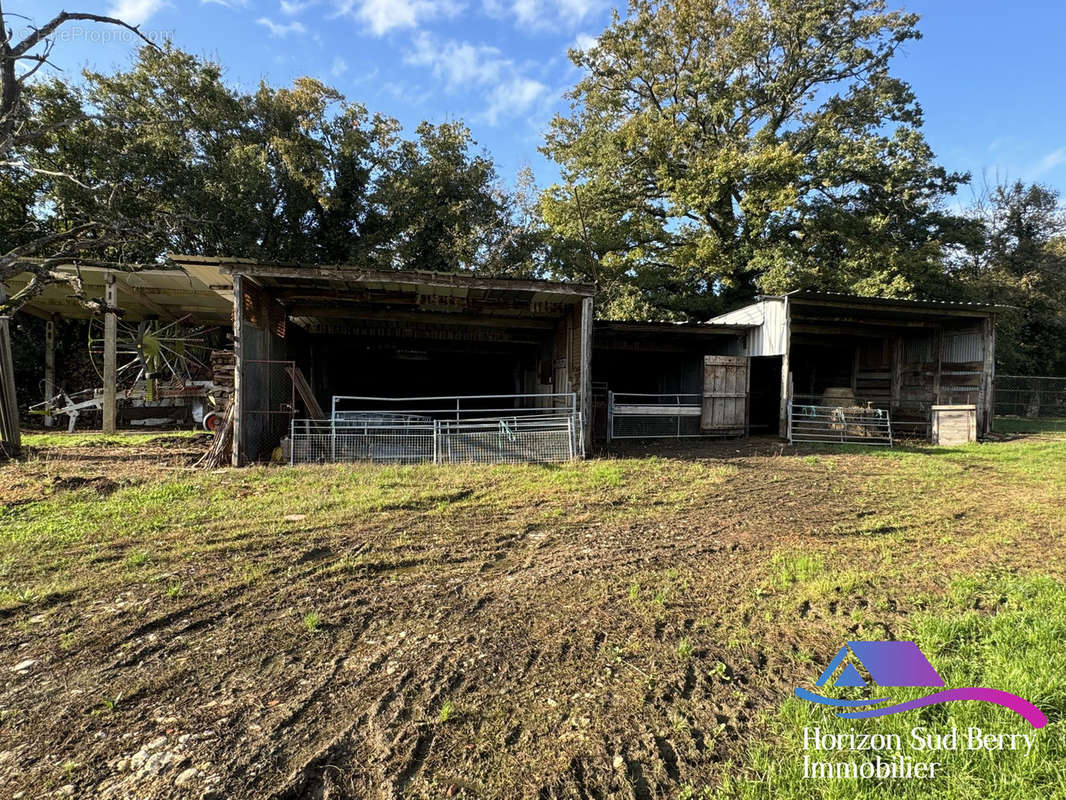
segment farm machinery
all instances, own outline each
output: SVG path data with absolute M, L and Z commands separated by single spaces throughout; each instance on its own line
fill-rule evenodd
M 115 392 L 122 413 L 132 424 L 148 426 L 165 424 L 174 420 L 176 413 L 212 431 L 220 423 L 225 391 L 220 390 L 213 379 L 210 340 L 214 330 L 186 324 L 187 317 L 166 324 L 150 317 L 135 324 L 119 321 L 116 342 Z M 104 388 L 97 387 L 70 393 L 63 391 L 29 409 L 32 414 L 68 417 L 68 431 L 73 433 L 80 413 L 103 408 Z M 102 360 L 104 351 L 103 321 L 95 316 L 88 324 L 88 357 L 97 375 L 103 380 Z

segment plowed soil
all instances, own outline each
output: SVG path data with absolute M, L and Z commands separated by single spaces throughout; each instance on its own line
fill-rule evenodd
M 715 786 L 763 728 L 763 718 L 834 651 L 844 633 L 892 636 L 906 630 L 906 616 L 967 569 L 1033 569 L 1063 575 L 1060 484 L 985 460 L 922 450 L 897 458 L 874 453 L 797 454 L 769 441 L 692 446 L 670 458 L 622 458 L 557 468 L 282 468 L 206 473 L 188 470 L 203 442 L 38 452 L 29 462 L 0 468 L 1 525 L 9 530 L 0 580 L 10 593 L 0 617 L 0 796 L 53 794 L 91 798 L 669 798 Z M 1005 548 L 999 521 L 1027 514 Z M 57 503 L 69 503 L 71 521 L 53 523 Z M 91 516 L 101 502 L 116 510 L 105 522 Z M 1041 445 L 1060 458 L 1066 441 Z

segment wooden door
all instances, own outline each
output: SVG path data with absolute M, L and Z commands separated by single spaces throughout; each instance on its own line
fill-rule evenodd
M 748 428 L 749 410 L 750 365 L 748 357 L 716 356 L 704 356 L 704 379 L 701 432 L 725 435 L 746 435 Z

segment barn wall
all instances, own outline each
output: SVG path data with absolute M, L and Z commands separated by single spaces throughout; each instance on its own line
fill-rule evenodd
M 238 411 L 240 418 L 235 437 L 235 460 L 240 463 L 268 459 L 288 431 L 289 416 L 282 412 L 293 400 L 292 378 L 282 364 L 264 362 L 294 361 L 298 346 L 286 321 L 284 309 L 252 281 L 242 278 L 238 295 L 240 320 L 235 330 L 239 394 Z
M 731 343 L 729 355 L 758 357 L 769 356 L 783 356 L 788 350 L 787 299 L 780 298 L 767 298 L 750 305 L 711 319 L 708 323 L 734 325 L 751 325 L 744 338 Z

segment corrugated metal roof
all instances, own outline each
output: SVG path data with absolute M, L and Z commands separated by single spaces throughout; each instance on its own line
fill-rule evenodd
M 419 270 L 385 270 L 369 269 L 348 265 L 315 265 L 261 261 L 256 259 L 170 254 L 167 260 L 180 265 L 213 265 L 227 273 L 247 275 L 251 277 L 264 276 L 277 278 L 346 281 L 387 289 L 396 289 L 424 284 L 437 287 L 484 288 L 552 294 L 567 294 L 575 296 L 592 296 L 597 292 L 594 284 L 550 280 L 490 277 L 474 273 L 443 272 Z
M 188 316 L 191 322 L 199 324 L 230 324 L 233 310 L 232 278 L 222 274 L 218 267 L 134 270 L 100 265 L 64 265 L 54 268 L 59 271 L 72 273 L 79 268 L 85 293 L 89 298 L 103 298 L 107 276 L 114 274 L 119 293 L 118 304 L 125 320 L 138 321 L 147 317 L 177 318 Z M 71 319 L 85 319 L 93 314 L 72 296 L 70 286 L 64 283 L 55 283 L 45 287 L 42 292 L 23 306 L 25 312 L 39 316 L 57 315 Z M 30 273 L 22 273 L 6 281 L 12 294 L 24 287 L 30 280 Z
M 950 310 L 977 311 L 989 311 L 1001 306 L 993 304 L 964 301 L 900 298 L 886 298 L 874 296 L 866 296 L 847 293 L 827 292 L 808 290 L 796 290 L 785 295 L 792 300 L 822 300 L 830 302 L 851 302 L 858 305 L 875 305 L 917 308 L 917 307 Z M 766 297 L 783 297 L 780 295 L 772 295 Z

